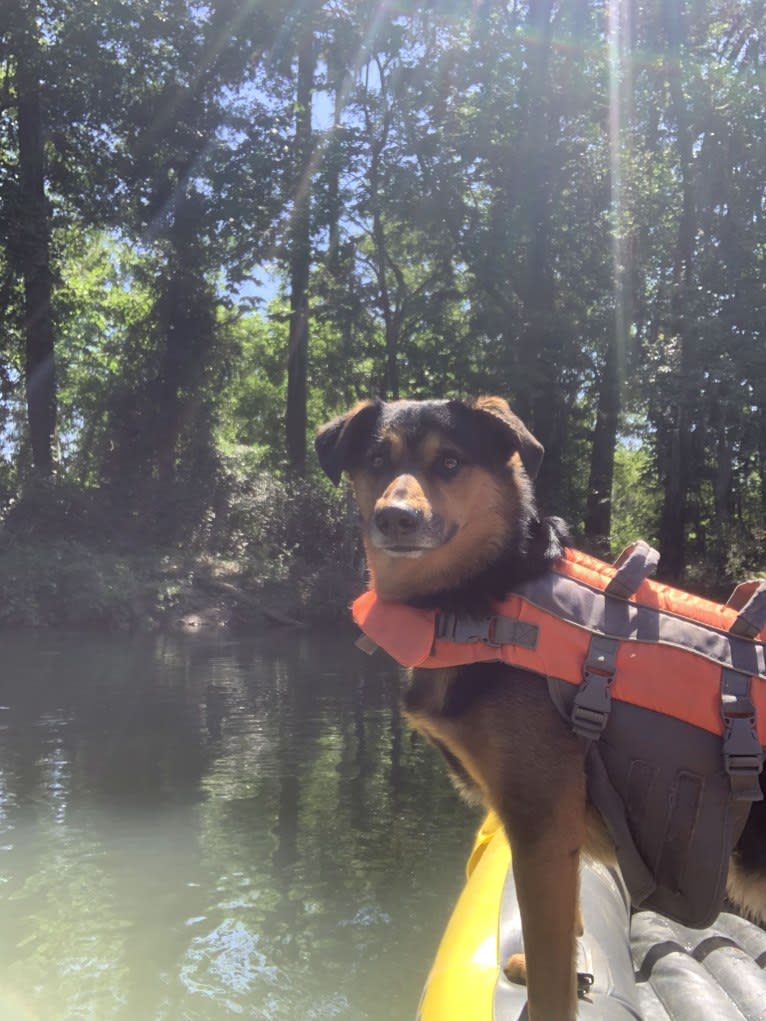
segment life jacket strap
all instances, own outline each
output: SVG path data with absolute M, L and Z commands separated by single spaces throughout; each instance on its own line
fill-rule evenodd
M 605 588 L 607 594 L 627 599 L 634 594 L 641 584 L 655 569 L 659 563 L 660 553 L 642 540 L 638 540 L 624 549 L 615 562 L 616 573 Z
M 505 645 L 519 646 L 529 649 L 536 649 L 539 632 L 539 626 L 513 618 L 497 615 L 478 617 L 451 613 L 445 614 L 439 613 L 436 618 L 435 637 L 457 643 L 466 643 L 481 642 L 491 647 L 499 647 Z
M 355 646 L 368 655 L 373 655 L 379 647 L 375 641 L 362 632 L 355 640 Z
M 757 638 L 766 627 L 766 581 L 749 581 L 743 583 L 736 588 L 726 605 L 738 610 L 739 614 L 729 629 L 732 634 L 752 639 Z
M 591 639 L 587 656 L 583 668 L 583 680 L 578 687 L 572 706 L 571 722 L 574 732 L 589 741 L 598 740 L 607 724 L 611 710 L 611 694 L 610 687 L 616 672 L 616 659 L 619 641 L 602 635 L 594 634 Z
M 734 799 L 740 801 L 762 801 L 764 796 L 758 779 L 763 767 L 763 750 L 757 735 L 755 708 L 750 697 L 751 677 L 724 667 L 721 680 L 721 715 L 726 728 L 723 740 L 723 754 L 724 766 L 729 778 Z

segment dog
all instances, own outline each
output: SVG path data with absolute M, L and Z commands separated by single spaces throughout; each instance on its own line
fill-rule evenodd
M 319 429 L 315 444 L 320 465 L 336 486 L 345 471 L 350 478 L 358 506 L 371 584 L 383 600 L 482 616 L 516 584 L 546 573 L 572 542 L 561 518 L 539 516 L 532 487 L 544 454 L 543 447 L 501 397 L 484 397 L 467 400 L 363 402 Z M 587 797 L 584 744 L 556 709 L 539 677 L 516 667 L 491 662 L 444 669 L 409 671 L 403 701 L 408 721 L 442 752 L 458 789 L 469 801 L 480 802 L 498 813 L 512 849 L 512 865 L 521 915 L 525 955 L 514 955 L 504 969 L 510 980 L 527 984 L 529 1021 L 572 1021 L 577 1015 L 578 981 L 575 964 L 576 936 L 582 933 L 578 904 L 580 856 L 614 864 L 614 849 L 601 818 Z M 729 898 L 759 921 L 766 922 L 766 802 L 755 803 L 729 867 Z

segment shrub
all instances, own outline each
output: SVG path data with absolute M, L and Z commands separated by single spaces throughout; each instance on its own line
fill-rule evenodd
M 284 577 L 293 560 L 311 568 L 330 562 L 356 572 L 359 558 L 355 510 L 347 492 L 332 490 L 324 481 L 312 477 L 302 478 L 261 470 L 250 470 L 243 458 L 231 457 L 224 463 L 211 539 L 215 553 L 247 560 L 249 570 L 264 571 L 268 577 Z
M 20 626 L 95 626 L 116 630 L 131 629 L 152 624 L 166 608 L 167 580 L 154 557 L 128 558 L 92 549 L 80 542 L 68 540 L 44 540 L 36 542 L 8 542 L 7 537 L 0 547 L 0 624 Z

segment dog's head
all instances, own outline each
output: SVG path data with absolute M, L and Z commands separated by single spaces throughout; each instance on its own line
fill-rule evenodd
M 453 590 L 478 575 L 514 543 L 520 543 L 534 508 L 529 480 L 536 476 L 544 450 L 502 398 L 488 397 L 472 400 L 365 402 L 320 428 L 315 440 L 320 464 L 336 486 L 344 470 L 350 475 L 361 514 L 364 543 L 373 583 L 381 598 L 401 601 Z

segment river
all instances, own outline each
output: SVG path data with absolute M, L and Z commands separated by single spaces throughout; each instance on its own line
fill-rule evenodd
M 399 715 L 396 672 L 380 652 L 370 659 L 354 648 L 348 631 L 300 632 L 272 628 L 251 637 L 164 634 L 122 637 L 50 632 L 4 633 L 0 677 L 0 1003 L 1 1021 L 216 1021 L 220 1019 L 392 1021 L 412 1020 L 431 959 L 458 891 L 476 817 L 457 800 L 437 755 L 410 732 Z

